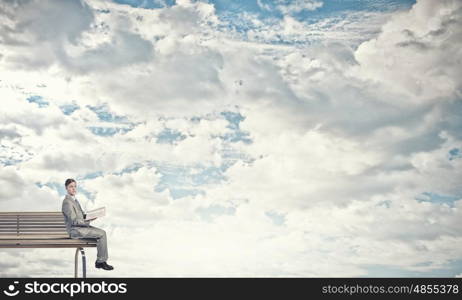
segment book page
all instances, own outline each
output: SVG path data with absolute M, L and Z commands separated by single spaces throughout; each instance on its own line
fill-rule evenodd
M 97 217 L 101 217 L 105 215 L 105 207 L 102 207 L 86 212 L 86 215 L 85 220 L 89 220 L 93 219 Z

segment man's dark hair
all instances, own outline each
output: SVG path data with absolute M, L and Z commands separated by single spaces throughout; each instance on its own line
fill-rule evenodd
M 65 186 L 67 189 L 67 186 L 73 182 L 76 182 L 74 179 L 70 178 L 66 180 L 65 182 Z

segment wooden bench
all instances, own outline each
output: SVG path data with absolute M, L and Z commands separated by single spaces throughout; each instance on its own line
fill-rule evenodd
M 84 247 L 96 247 L 96 239 L 71 239 L 67 232 L 63 214 L 60 212 L 0 212 L 0 248 L 76 248 L 75 257 L 75 262 L 74 277 L 78 277 L 78 254 L 80 251 L 82 258 L 82 277 L 86 278 L 86 261 Z

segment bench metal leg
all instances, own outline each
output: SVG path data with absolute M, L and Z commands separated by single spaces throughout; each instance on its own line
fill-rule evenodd
M 77 249 L 76 247 L 75 258 L 75 266 L 74 277 L 77 278 L 78 278 L 78 255 L 79 251 L 81 252 L 82 260 L 82 278 L 86 278 L 86 258 L 85 253 L 83 248 L 79 247 Z

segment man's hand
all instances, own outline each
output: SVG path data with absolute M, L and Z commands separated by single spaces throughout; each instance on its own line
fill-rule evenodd
M 94 221 L 97 217 L 90 219 L 86 219 L 86 213 L 84 213 L 84 217 L 85 221 L 91 222 L 89 221 Z

